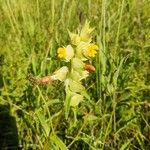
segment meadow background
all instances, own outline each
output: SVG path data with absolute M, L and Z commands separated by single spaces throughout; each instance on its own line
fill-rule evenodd
M 1 126 L 0 134 L 1 138 L 0 143 L 0 149 L 18 149 L 13 143 L 18 143 L 19 147 L 25 150 L 83 150 L 150 150 L 150 46 L 150 0 L 0 0 L 0 108 L 5 108 L 0 110 L 0 116 L 4 116 L 0 123 L 6 122 L 6 130 Z M 75 111 L 70 112 L 68 120 L 65 119 L 64 112 L 64 105 L 65 95 L 63 83 L 57 82 L 44 86 L 32 84 L 27 77 L 30 73 L 37 77 L 42 77 L 50 74 L 64 64 L 57 58 L 56 51 L 58 47 L 67 45 L 70 41 L 68 33 L 68 29 L 76 33 L 78 27 L 80 29 L 86 20 L 90 21 L 90 25 L 95 28 L 93 35 L 93 40 L 100 48 L 99 53 L 92 63 L 96 67 L 96 71 L 89 76 L 84 82 L 84 84 L 91 99 L 86 100 L 77 107 Z M 8 122 L 5 116 L 6 114 L 14 118 L 13 123 L 17 128 L 11 128 L 12 121 Z M 15 129 L 17 132 L 17 139 L 10 138 Z M 12 141 L 17 140 L 17 142 Z

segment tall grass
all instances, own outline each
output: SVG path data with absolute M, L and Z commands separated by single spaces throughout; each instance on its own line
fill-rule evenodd
M 81 149 L 85 150 L 89 149 L 96 150 L 100 149 L 120 150 L 131 149 L 148 150 L 150 146 L 150 79 L 149 75 L 150 41 L 150 20 L 149 16 L 150 2 L 147 0 L 120 0 L 116 1 L 96 0 L 31 0 L 1 0 L 0 3 L 0 81 L 0 104 L 10 106 L 10 114 L 15 117 L 18 131 L 19 141 L 19 147 L 25 150 L 30 149 L 50 150 Z M 90 98 L 86 100 L 75 110 L 71 112 L 68 120 L 65 120 L 64 111 L 64 102 L 65 96 L 63 83 L 57 82 L 53 83 L 47 86 L 32 85 L 27 79 L 28 74 L 32 73 L 34 76 L 41 77 L 50 74 L 64 64 L 56 57 L 56 51 L 59 46 L 65 46 L 69 41 L 68 29 L 71 31 L 75 31 L 83 25 L 85 20 L 89 20 L 92 27 L 95 27 L 93 40 L 99 45 L 100 50 L 96 60 L 92 62 L 96 67 L 96 72 L 91 74 L 89 78 L 85 81 L 85 85 L 90 96 Z

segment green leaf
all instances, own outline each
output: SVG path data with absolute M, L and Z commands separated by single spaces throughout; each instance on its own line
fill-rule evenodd
M 70 109 L 70 105 L 71 97 L 71 92 L 68 90 L 66 90 L 66 97 L 64 105 L 65 109 L 65 118 L 67 121 L 69 113 Z
M 128 147 L 132 140 L 129 140 L 121 146 L 120 150 L 126 150 Z
M 92 123 L 92 122 L 97 120 L 99 118 L 97 116 L 90 114 L 84 117 L 84 118 L 87 122 Z
M 116 72 L 114 74 L 113 79 L 113 83 L 116 89 L 117 86 L 118 78 L 123 65 L 123 63 L 125 59 L 125 58 L 121 60 Z
M 47 124 L 46 119 L 43 113 L 39 111 L 36 111 L 36 114 L 42 126 L 45 133 L 45 137 L 48 137 L 50 132 L 50 127 L 48 123 Z
M 56 145 L 57 146 L 62 150 L 68 150 L 68 149 L 61 139 L 55 134 L 53 134 L 53 136 L 52 134 L 50 138 Z

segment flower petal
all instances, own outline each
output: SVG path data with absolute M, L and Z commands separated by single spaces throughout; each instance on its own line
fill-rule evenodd
M 71 60 L 74 55 L 74 50 L 71 45 L 68 45 L 66 48 L 66 58 L 65 59 L 67 62 L 70 61 L 70 58 Z

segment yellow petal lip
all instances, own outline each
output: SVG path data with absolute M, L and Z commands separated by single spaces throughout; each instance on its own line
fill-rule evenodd
M 62 48 L 62 47 L 57 49 L 57 53 L 58 55 L 57 56 L 62 59 L 64 59 L 64 61 L 69 62 L 70 60 L 70 58 L 71 60 L 74 55 L 74 51 L 71 45 L 67 45 L 69 46 Z
M 58 53 L 58 57 L 61 58 L 65 58 L 66 56 L 66 52 L 65 48 L 58 48 L 57 53 Z
M 92 43 L 88 43 L 87 46 L 86 44 L 83 50 L 83 54 L 87 59 L 90 58 L 94 58 L 96 55 L 99 48 L 98 47 L 98 46 Z
M 87 53 L 88 57 L 95 57 L 97 53 L 98 47 L 97 45 L 93 44 L 89 44 L 88 48 L 87 49 Z

